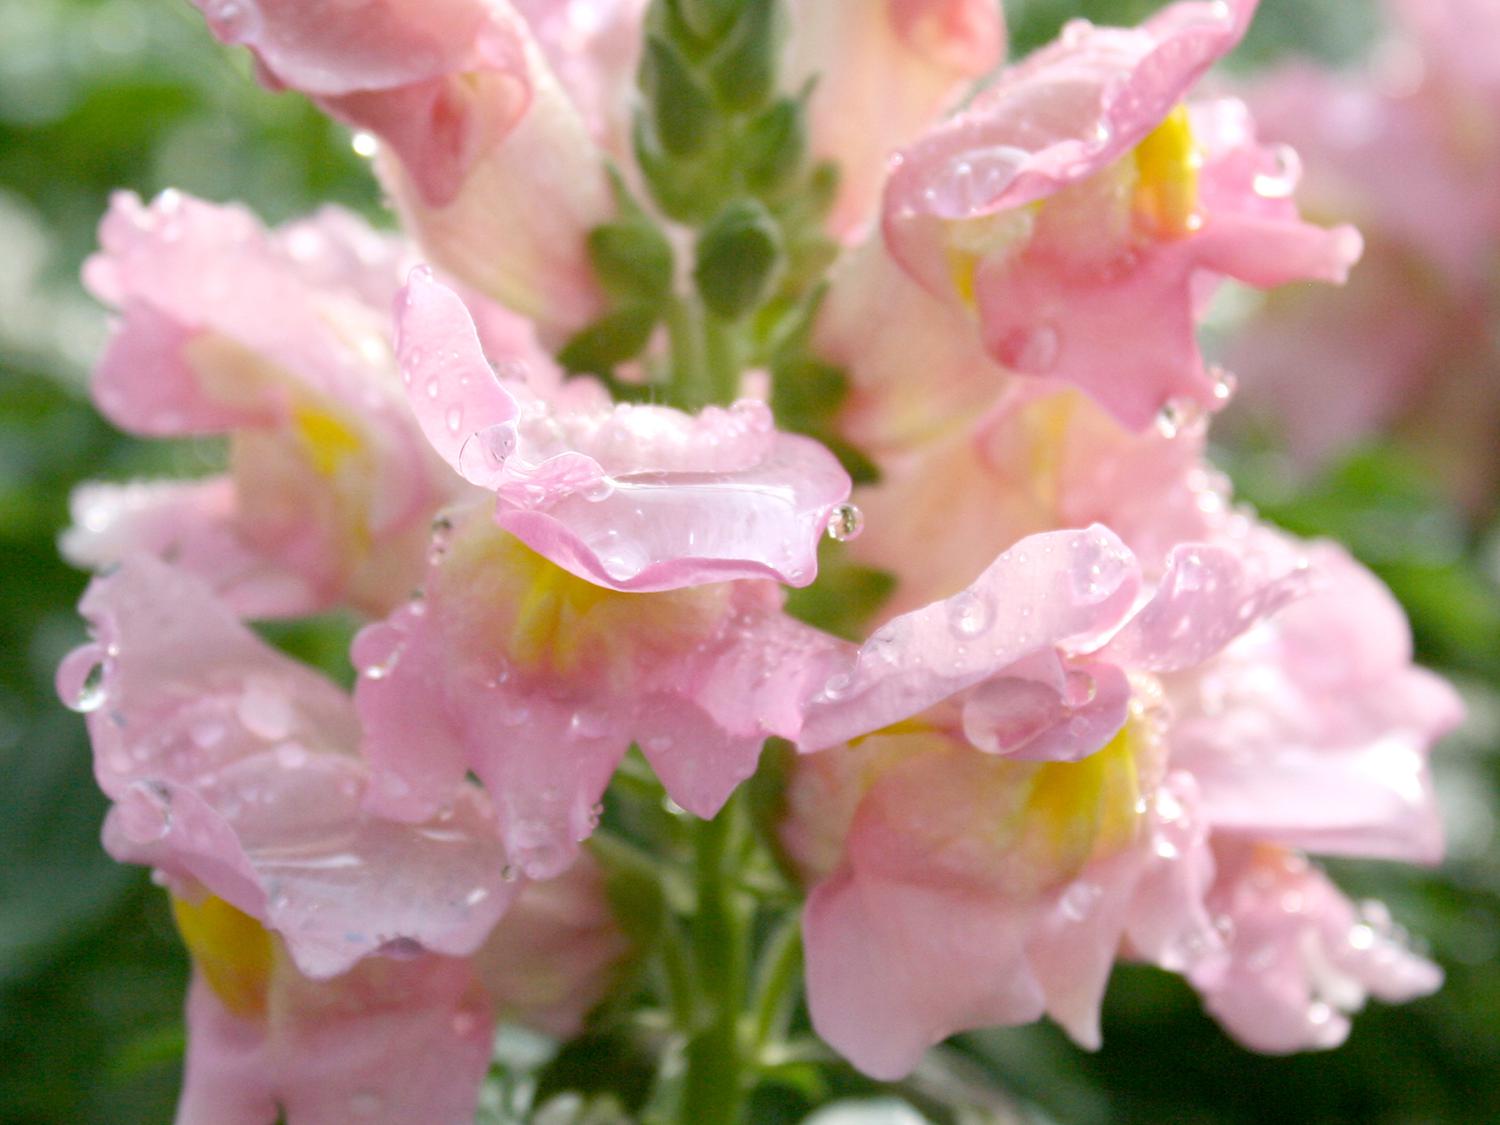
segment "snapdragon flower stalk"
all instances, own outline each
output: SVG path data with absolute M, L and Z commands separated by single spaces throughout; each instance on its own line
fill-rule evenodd
M 1194 83 L 1244 33 L 1255 3 L 1177 2 L 1134 30 L 1071 23 L 1058 42 L 1003 70 L 1001 12 L 983 0 L 611 0 L 563 7 L 534 0 L 363 1 L 317 17 L 287 0 L 197 0 L 219 37 L 249 47 L 267 84 L 301 91 L 365 137 L 413 244 L 334 211 L 270 232 L 243 211 L 179 197 L 115 201 L 85 279 L 120 316 L 93 386 L 101 411 L 144 436 L 225 435 L 228 471 L 203 481 L 81 488 L 64 550 L 100 573 L 81 604 L 93 637 L 59 669 L 61 696 L 88 717 L 112 855 L 156 869 L 195 964 L 182 1122 L 471 1121 L 499 1019 L 570 1038 L 590 1026 L 619 1028 L 654 1059 L 655 1081 L 632 1112 L 645 1121 L 738 1122 L 757 1087 L 779 1082 L 816 1103 L 838 1055 L 872 1079 L 901 1082 L 951 1033 L 1051 1017 L 1085 1048 L 1099 1044 L 1099 1000 L 1116 959 L 1144 961 L 1185 976 L 1223 1027 L 1255 1050 L 1334 1047 L 1367 995 L 1408 1000 L 1441 980 L 1377 912 L 1358 913 L 1307 858 L 1309 852 L 1433 862 L 1442 851 L 1426 753 L 1461 713 L 1450 687 L 1412 665 L 1406 621 L 1385 591 L 1335 544 L 1297 542 L 1237 508 L 1202 454 L 1208 417 L 1233 390 L 1196 348 L 1195 317 L 1217 281 L 1341 280 L 1360 251 L 1356 233 L 1303 222 L 1284 166 L 1237 101 L 1193 99 Z M 243 622 L 335 609 L 360 613 L 353 695 L 269 647 Z

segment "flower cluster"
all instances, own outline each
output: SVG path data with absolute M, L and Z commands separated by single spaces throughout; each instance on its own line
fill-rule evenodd
M 634 963 L 659 961 L 685 1072 L 666 1099 L 682 1120 L 730 1120 L 776 1022 L 741 1020 L 751 918 L 799 897 L 812 1028 L 867 1075 L 898 1079 L 952 1032 L 1051 1017 L 1083 1046 L 1098 1045 L 1100 1000 L 1116 960 L 1141 960 L 1185 976 L 1226 1031 L 1255 1050 L 1284 1052 L 1337 1045 L 1366 995 L 1404 1001 L 1441 980 L 1377 908 L 1351 905 L 1308 853 L 1435 862 L 1442 848 L 1426 754 L 1461 715 L 1453 690 L 1412 664 L 1408 626 L 1389 594 L 1335 543 L 1295 541 L 1236 505 L 1204 454 L 1206 428 L 1234 384 L 1200 354 L 1194 328 L 1219 282 L 1342 281 L 1361 251 L 1354 229 L 1304 221 L 1287 152 L 1261 143 L 1244 102 L 1195 96 L 1200 78 L 1246 31 L 1254 0 L 1180 0 L 1135 29 L 1069 24 L 1057 42 L 1004 69 L 1001 11 L 986 0 L 357 1 L 325 10 L 285 0 L 196 0 L 218 38 L 250 49 L 263 82 L 302 93 L 358 131 L 407 231 L 394 237 L 336 209 L 269 231 L 242 209 L 177 196 L 114 201 L 85 281 L 118 316 L 92 387 L 100 411 L 143 437 L 222 437 L 226 470 L 203 480 L 82 487 L 63 550 L 98 573 L 81 606 L 92 636 L 58 671 L 61 697 L 88 717 L 111 855 L 157 871 L 194 964 L 183 1122 L 471 1121 L 497 1018 L 573 1035 Z M 358 615 L 353 693 L 273 648 L 247 623 L 335 610 Z M 729 846 L 755 854 L 790 893 L 757 900 Z M 731 834 L 737 789 L 755 774 L 757 837 Z M 673 858 L 693 832 L 697 891 L 684 891 Z

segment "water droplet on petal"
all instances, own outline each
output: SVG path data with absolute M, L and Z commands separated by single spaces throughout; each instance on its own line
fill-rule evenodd
M 445 414 L 445 423 L 448 430 L 452 435 L 457 435 L 460 430 L 462 424 L 463 410 L 461 406 L 456 404 L 449 406 Z
M 138 843 L 148 843 L 163 838 L 171 828 L 171 793 L 161 781 L 146 779 L 133 782 L 117 805 L 121 827 L 129 838 Z
M 236 709 L 237 717 L 249 732 L 267 741 L 276 741 L 286 737 L 291 731 L 295 717 L 290 703 L 280 686 L 263 678 L 251 678 L 240 697 Z
M 382 680 L 391 674 L 397 666 L 404 649 L 406 638 L 400 630 L 387 623 L 375 623 L 367 627 L 358 634 L 351 649 L 351 657 L 363 676 L 370 680 Z
M 1098 686 L 1094 677 L 1087 672 L 1080 670 L 1072 670 L 1067 673 L 1064 683 L 1064 702 L 1071 710 L 1087 706 L 1093 702 L 1097 696 Z
M 104 651 L 98 645 L 86 645 L 71 652 L 60 664 L 56 678 L 57 692 L 66 706 L 79 713 L 88 713 L 98 710 L 107 699 L 105 657 Z
M 1213 394 L 1215 399 L 1220 402 L 1228 402 L 1233 396 L 1237 388 L 1238 382 L 1236 377 L 1230 372 L 1221 368 L 1215 368 L 1213 372 L 1214 382 Z
M 351 146 L 354 152 L 359 156 L 366 159 L 370 159 L 377 155 L 379 148 L 379 143 L 374 134 L 366 131 L 355 132 L 351 142 Z
M 1012 332 L 999 342 L 997 353 L 1002 363 L 1016 371 L 1036 375 L 1045 375 L 1051 372 L 1056 365 L 1060 350 L 1060 337 L 1057 328 L 1050 324 L 1041 324 Z
M 1081 880 L 1070 885 L 1062 894 L 1059 900 L 1059 907 L 1064 916 L 1073 922 L 1081 922 L 1086 919 L 1102 896 L 1102 887 L 1095 883 Z
M 948 601 L 947 612 L 950 627 L 954 633 L 963 637 L 975 637 L 985 632 L 993 622 L 993 607 L 983 598 L 972 590 L 966 590 L 954 596 Z
M 838 542 L 850 541 L 858 537 L 864 526 L 863 512 L 855 505 L 847 502 L 837 505 L 831 512 L 826 527 L 828 536 Z
M 608 716 L 604 710 L 596 707 L 583 707 L 573 713 L 569 721 L 569 735 L 580 738 L 598 738 L 605 734 L 608 728 Z

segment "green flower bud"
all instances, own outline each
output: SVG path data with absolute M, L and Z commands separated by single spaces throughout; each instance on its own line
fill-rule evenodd
M 673 276 L 673 253 L 669 242 L 661 230 L 643 214 L 600 226 L 591 231 L 588 237 L 588 249 L 595 273 L 606 290 L 620 301 L 647 303 L 661 301 L 669 292 Z
M 804 161 L 807 151 L 807 127 L 805 106 L 800 99 L 781 98 L 752 121 L 742 140 L 742 170 L 747 186 L 758 195 L 772 194 L 790 180 Z
M 741 200 L 728 204 L 699 236 L 694 278 L 705 305 L 710 311 L 724 319 L 736 319 L 752 311 L 766 296 L 780 271 L 782 255 L 780 231 L 774 219 L 762 204 L 754 200 Z
M 774 92 L 783 28 L 780 9 L 775 0 L 751 0 L 729 37 L 708 63 L 709 78 L 721 104 L 730 109 L 743 112 L 760 107 Z

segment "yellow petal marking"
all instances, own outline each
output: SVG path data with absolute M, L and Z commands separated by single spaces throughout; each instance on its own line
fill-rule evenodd
M 1182 237 L 1199 229 L 1203 221 L 1198 208 L 1198 180 L 1201 158 L 1194 139 L 1186 106 L 1178 104 L 1162 122 L 1135 147 L 1134 155 L 1138 178 L 1135 194 L 1137 212 L 1148 227 L 1159 237 L 1169 239 Z
M 275 955 L 272 936 L 257 921 L 220 898 L 210 895 L 195 904 L 174 896 L 171 901 L 174 920 L 195 964 L 226 1009 L 236 1016 L 258 1016 L 266 1011 L 268 988 Z

